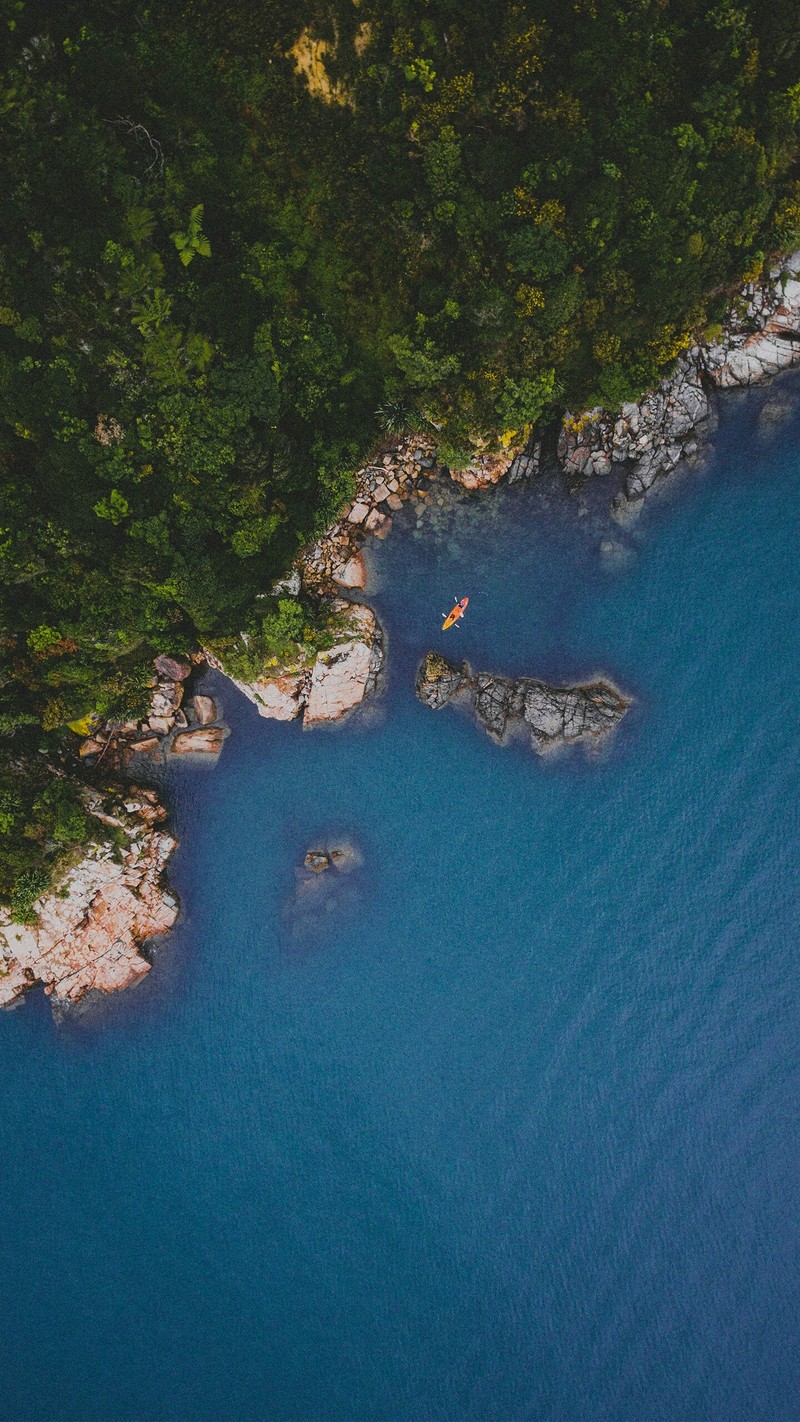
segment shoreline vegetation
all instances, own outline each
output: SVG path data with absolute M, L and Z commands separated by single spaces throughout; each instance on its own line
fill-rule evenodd
M 364 587 L 363 537 L 386 535 L 393 515 L 441 465 L 468 489 L 537 472 L 537 432 L 560 424 L 557 457 L 571 479 L 628 463 L 620 518 L 691 448 L 710 388 L 752 383 L 800 358 L 800 261 L 770 261 L 800 244 L 800 40 L 789 3 L 596 5 L 459 7 L 330 3 L 317 7 L 232 5 L 215 13 L 190 1 L 116 12 L 103 5 L 11 5 L 2 37 L 5 201 L 0 219 L 0 587 L 0 900 L 5 920 L 30 926 L 69 865 L 97 852 L 95 796 L 116 768 L 107 736 L 84 751 L 103 726 L 180 750 L 219 751 L 223 734 L 209 708 L 182 709 L 182 677 L 153 676 L 153 658 L 198 659 L 201 648 L 244 689 L 288 679 L 271 713 L 330 720 L 377 685 L 383 652 L 379 625 L 366 605 L 346 601 Z

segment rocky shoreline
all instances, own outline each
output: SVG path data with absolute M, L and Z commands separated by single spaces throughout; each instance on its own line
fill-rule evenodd
M 318 653 L 311 666 L 283 667 L 248 681 L 228 672 L 223 657 L 205 648 L 192 659 L 215 667 L 255 704 L 261 716 L 279 720 L 301 718 L 304 729 L 332 722 L 348 714 L 379 689 L 385 659 L 385 636 L 373 609 L 353 596 L 368 588 L 368 569 L 363 550 L 370 538 L 386 538 L 394 517 L 407 503 L 423 505 L 434 498 L 437 479 L 448 478 L 470 491 L 535 477 L 541 469 L 542 440 L 532 436 L 523 450 L 510 448 L 505 452 L 476 452 L 472 462 L 456 471 L 439 463 L 434 439 L 427 434 L 399 438 L 356 472 L 354 497 L 324 534 L 300 553 L 288 577 L 276 585 L 272 592 L 292 598 L 303 592 L 350 621 L 334 647 Z M 638 401 L 623 405 L 616 415 L 600 408 L 564 415 L 557 437 L 557 462 L 572 483 L 609 473 L 614 466 L 626 469 L 623 486 L 613 501 L 612 512 L 621 521 L 635 513 L 652 486 L 698 450 L 698 436 L 710 413 L 709 390 L 753 385 L 800 363 L 800 254 L 798 250 L 773 267 L 762 281 L 745 285 L 731 304 L 718 341 L 692 345 L 677 359 L 673 371 Z M 141 723 L 111 723 L 85 740 L 80 753 L 96 763 L 111 750 L 110 762 L 130 763 L 131 754 L 158 750 L 218 754 L 225 733 L 214 712 L 207 721 L 188 721 L 182 704 L 183 683 L 193 668 L 184 658 L 158 657 L 150 715 Z
M 214 652 L 202 649 L 190 657 L 156 657 L 148 713 L 142 720 L 95 725 L 82 741 L 79 754 L 88 768 L 127 778 L 150 757 L 171 754 L 219 755 L 227 732 L 213 697 L 185 694 L 192 672 L 206 664 L 216 668 L 256 705 L 260 715 L 280 720 L 300 718 L 305 729 L 340 720 L 379 690 L 385 661 L 385 635 L 373 609 L 353 596 L 369 586 L 365 547 L 370 537 L 385 538 L 403 505 L 434 501 L 436 481 L 448 477 L 470 491 L 537 476 L 541 466 L 542 440 L 532 437 L 524 449 L 476 453 L 470 465 L 454 471 L 439 463 L 433 438 L 416 434 L 393 442 L 355 473 L 355 496 L 326 533 L 301 552 L 290 574 L 272 592 L 294 598 L 303 590 L 342 618 L 342 635 L 300 670 L 281 669 L 248 682 L 230 675 Z M 0 1006 L 7 1006 L 37 982 L 57 1005 L 71 1004 L 93 991 L 110 993 L 140 980 L 151 967 L 140 945 L 173 926 L 178 904 L 163 884 L 164 869 L 176 843 L 161 826 L 166 815 L 153 790 L 114 791 L 112 804 L 91 787 L 85 791 L 90 812 L 117 832 L 122 844 L 93 843 L 77 865 L 37 902 L 37 925 L 17 925 L 0 911 Z M 730 306 L 719 339 L 687 347 L 660 385 L 613 414 L 598 408 L 564 416 L 557 438 L 557 460 L 570 482 L 580 482 L 622 466 L 627 471 L 612 510 L 620 520 L 634 514 L 653 485 L 696 452 L 698 433 L 709 416 L 709 392 L 758 384 L 800 362 L 800 250 L 772 267 L 765 280 L 745 285 Z M 455 666 L 429 652 L 417 677 L 417 695 L 431 709 L 457 702 L 469 706 L 479 724 L 498 742 L 524 731 L 536 752 L 579 742 L 597 744 L 623 717 L 630 702 L 607 681 L 560 689 L 530 678 L 509 679 Z
M 276 676 L 244 682 L 227 672 L 221 661 L 208 650 L 204 654 L 207 663 L 225 675 L 239 691 L 255 704 L 259 714 L 266 718 L 286 721 L 301 717 L 304 729 L 337 721 L 376 692 L 384 665 L 385 640 L 383 630 L 372 609 L 365 604 L 334 598 L 328 600 L 329 609 L 341 618 L 340 632 L 333 646 L 318 652 L 311 665 L 296 672 L 283 670 Z
M 709 416 L 709 390 L 750 387 L 800 363 L 800 249 L 773 266 L 763 281 L 746 284 L 730 305 L 719 340 L 692 345 L 678 358 L 674 370 L 638 401 L 623 405 L 616 416 L 599 408 L 582 412 L 578 417 L 566 413 L 558 436 L 557 459 L 568 476 L 579 479 L 608 473 L 614 465 L 628 466 L 623 487 L 613 503 L 616 518 L 630 517 L 657 480 L 670 473 L 682 459 L 697 451 L 696 433 Z
M 149 756 L 160 751 L 178 754 L 218 755 L 228 730 L 219 719 L 219 711 L 214 698 L 203 694 L 185 695 L 188 680 L 196 669 L 205 665 L 206 657 L 197 653 L 193 659 L 161 654 L 154 659 L 149 709 L 141 720 L 107 721 L 92 728 L 80 745 L 79 758 L 91 769 L 127 776 L 140 755 Z
M 85 808 L 111 835 L 90 844 L 76 865 L 63 871 L 54 885 L 33 904 L 37 921 L 31 925 L 14 923 L 7 912 L 0 909 L 0 1007 L 12 1006 L 31 986 L 42 985 L 55 1010 L 74 1005 L 92 993 L 110 994 L 140 981 L 151 969 L 142 947 L 149 940 L 170 931 L 178 915 L 178 902 L 165 886 L 164 873 L 177 842 L 163 826 L 167 814 L 154 791 L 133 786 L 107 795 L 88 787 L 84 793 Z
M 563 746 L 583 743 L 595 744 L 610 733 L 626 713 L 631 701 L 606 680 L 566 687 L 554 687 L 532 677 L 509 678 L 487 673 L 474 673 L 467 661 L 455 666 L 436 653 L 429 651 L 418 669 L 415 692 L 422 704 L 436 711 L 449 704 L 460 704 L 467 707 L 490 737 L 501 744 L 517 733 L 529 734 L 532 749 L 539 754 Z

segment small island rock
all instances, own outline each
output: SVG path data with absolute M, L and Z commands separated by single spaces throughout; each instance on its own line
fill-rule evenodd
M 494 740 L 503 741 L 510 732 L 524 730 L 529 732 L 533 749 L 540 752 L 558 745 L 597 740 L 608 733 L 624 715 L 631 702 L 606 680 L 570 687 L 553 687 L 533 678 L 511 679 L 484 673 L 473 674 L 467 662 L 455 667 L 438 654 L 429 652 L 419 668 L 416 685 L 417 696 L 429 708 L 437 710 L 451 701 L 464 701 L 469 704 L 478 722 Z
M 322 873 L 332 867 L 330 858 L 327 852 L 322 850 L 309 850 L 304 857 L 304 867 L 316 874 Z

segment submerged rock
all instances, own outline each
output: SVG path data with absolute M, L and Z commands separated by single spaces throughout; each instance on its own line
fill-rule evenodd
M 416 690 L 418 698 L 431 709 L 439 709 L 453 699 L 468 701 L 477 721 L 495 740 L 502 742 L 512 731 L 529 731 L 533 749 L 540 752 L 558 745 L 597 740 L 607 734 L 622 718 L 631 702 L 606 680 L 570 687 L 553 687 L 532 678 L 509 679 L 484 673 L 473 674 L 466 661 L 456 668 L 436 653 L 428 653 L 418 672 Z
M 361 890 L 357 876 L 351 872 L 362 866 L 363 860 L 360 850 L 354 843 L 345 839 L 319 844 L 308 850 L 301 865 L 295 871 L 295 888 L 284 908 L 284 917 L 290 926 L 293 936 L 301 940 L 312 941 L 317 930 L 334 915 L 339 916 L 353 909 L 358 902 Z
M 380 539 L 385 538 L 392 526 L 392 519 L 390 515 L 381 513 L 378 508 L 374 508 L 365 521 L 365 528 L 374 536 Z
M 336 870 L 342 873 L 350 872 L 364 864 L 361 852 L 354 843 L 346 841 L 339 841 L 329 848 L 329 857 Z
M 90 845 L 77 865 L 64 872 L 58 882 L 33 905 L 38 918 L 34 925 L 13 924 L 7 912 L 0 909 L 0 1006 L 7 1006 L 32 986 L 42 983 L 54 1006 L 77 1003 L 91 991 L 110 993 L 129 987 L 149 972 L 151 964 L 141 951 L 144 941 L 167 932 L 174 924 L 178 910 L 176 899 L 163 887 L 163 872 L 177 842 L 159 826 L 166 814 L 153 791 L 128 786 L 124 803 L 87 789 L 87 808 L 100 821 L 111 826 L 124 838 L 121 846 L 100 842 Z

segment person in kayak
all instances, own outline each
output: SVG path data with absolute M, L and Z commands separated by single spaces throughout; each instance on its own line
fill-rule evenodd
M 459 619 L 463 617 L 470 599 L 465 597 L 457 601 L 449 614 L 442 614 L 444 621 L 441 631 L 447 630 L 453 625 L 458 626 Z

